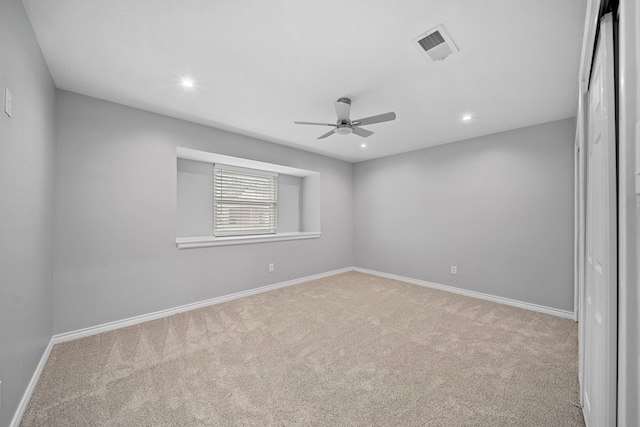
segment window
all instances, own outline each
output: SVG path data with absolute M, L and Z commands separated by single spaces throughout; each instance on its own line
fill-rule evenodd
M 176 245 L 178 249 L 186 249 L 307 239 L 318 239 L 321 235 L 321 199 L 320 172 L 197 150 L 177 146 L 176 191 Z M 220 184 L 219 191 L 215 184 Z
M 216 164 L 214 168 L 214 198 L 213 231 L 214 236 L 251 235 L 277 233 L 277 223 L 278 173 L 267 172 Z

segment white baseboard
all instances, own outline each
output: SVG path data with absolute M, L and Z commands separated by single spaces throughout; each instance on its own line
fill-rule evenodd
M 229 301 L 248 296 L 298 284 L 309 281 L 347 272 L 353 270 L 352 266 L 340 269 L 313 275 L 265 286 L 205 300 L 176 307 L 151 313 L 120 320 L 65 333 L 58 334 L 53 336 L 52 340 L 54 344 L 60 343 L 117 329 L 149 321 L 183 312 Z
M 521 308 L 542 313 L 569 319 L 576 320 L 573 312 L 553 308 L 515 300 L 454 287 L 402 276 L 356 267 L 352 270 L 360 272 L 396 280 L 406 282 L 412 284 L 467 296 Z
M 13 418 L 10 424 L 10 427 L 19 427 L 35 389 L 54 344 L 53 337 L 49 342 L 42 355 L 34 373 L 17 408 Z
M 155 312 L 90 327 L 74 331 L 58 334 L 52 337 L 53 344 L 64 342 L 121 328 L 168 316 L 179 313 L 229 301 L 248 296 L 302 283 L 351 271 L 357 271 L 378 276 L 397 280 L 417 285 L 441 290 L 490 301 L 575 320 L 573 312 L 566 311 L 501 297 L 411 278 L 357 267 L 344 268 L 278 283 L 205 300 Z
M 355 271 L 401 281 L 408 283 L 504 304 L 552 315 L 570 319 L 574 319 L 574 313 L 566 311 L 486 294 L 392 274 L 356 267 L 344 268 L 252 289 L 159 311 L 65 333 L 54 335 L 45 350 L 13 417 L 10 427 L 18 427 L 25 412 L 53 346 L 56 344 L 121 328 L 168 316 L 179 313 L 229 301 L 244 297 L 298 284 L 351 271 Z
M 227 295 L 156 312 L 107 323 L 70 332 L 54 335 L 45 350 L 13 417 L 10 427 L 19 427 L 30 400 L 52 349 L 53 345 L 64 342 L 136 324 L 207 306 L 221 303 L 248 296 L 298 284 L 309 281 L 347 272 L 353 271 L 352 266 L 340 269 L 308 276 Z

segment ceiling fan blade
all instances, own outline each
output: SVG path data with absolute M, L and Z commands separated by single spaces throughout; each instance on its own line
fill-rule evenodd
M 293 123 L 295 124 L 312 125 L 332 126 L 337 126 L 334 124 L 325 123 L 311 122 L 301 122 L 297 121 Z
M 365 138 L 370 136 L 375 133 L 374 132 L 355 126 L 353 126 L 352 130 L 354 134 L 358 135 Z
M 349 98 L 340 98 L 335 104 L 335 108 L 338 121 L 342 121 L 349 120 L 350 114 L 350 110 L 351 102 Z
M 396 119 L 396 115 L 393 111 L 392 112 L 386 113 L 357 120 L 355 120 L 351 123 L 355 126 L 366 125 L 378 123 L 387 121 L 391 121 Z
M 334 128 L 333 130 L 325 134 L 324 134 L 317 138 L 318 139 L 323 139 L 335 133 L 336 130 Z

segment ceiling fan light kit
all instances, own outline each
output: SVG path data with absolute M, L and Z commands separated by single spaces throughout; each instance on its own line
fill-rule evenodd
M 296 124 L 311 125 L 330 126 L 335 127 L 331 131 L 320 136 L 316 139 L 323 139 L 336 133 L 342 135 L 353 133 L 364 138 L 371 136 L 374 132 L 367 130 L 359 126 L 373 124 L 395 120 L 397 115 L 393 112 L 368 117 L 357 120 L 350 120 L 351 99 L 344 97 L 338 99 L 335 104 L 337 120 L 335 124 L 312 122 L 293 122 Z
M 338 125 L 336 129 L 336 133 L 343 135 L 345 134 L 349 134 L 353 132 L 352 128 L 345 124 L 346 125 Z

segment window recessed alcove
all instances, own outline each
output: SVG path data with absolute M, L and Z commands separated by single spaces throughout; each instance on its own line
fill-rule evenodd
M 320 173 L 314 171 L 219 154 L 181 147 L 177 147 L 177 206 L 176 245 L 180 249 L 226 245 L 230 245 L 319 238 L 321 234 L 320 199 Z M 270 234 L 255 234 L 231 236 L 213 236 L 214 185 L 213 178 L 215 164 L 267 172 L 278 173 L 277 232 Z

